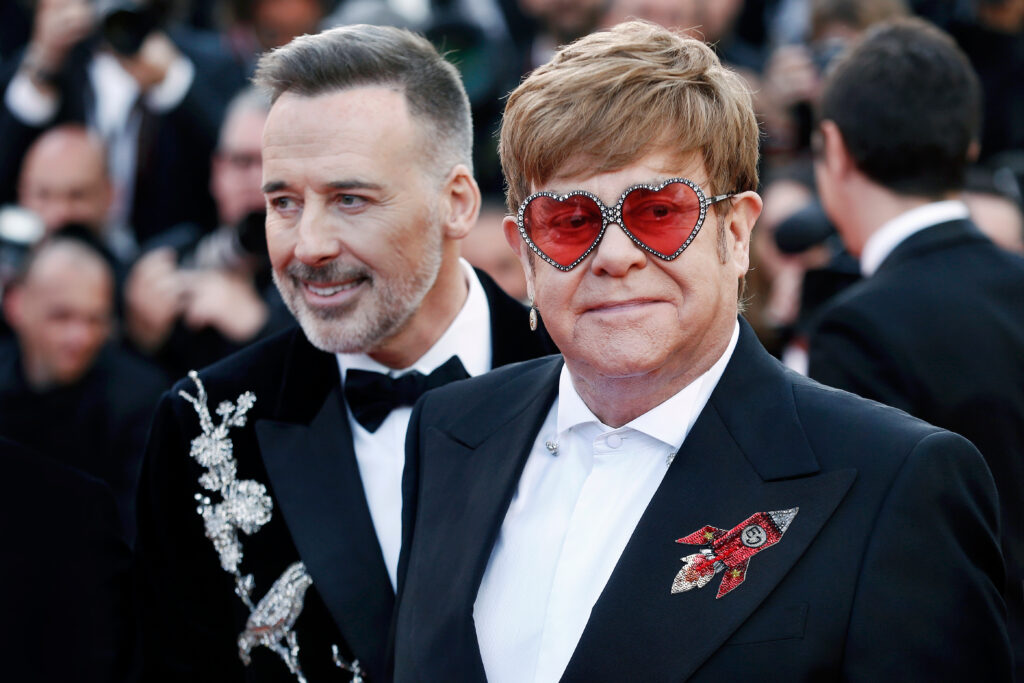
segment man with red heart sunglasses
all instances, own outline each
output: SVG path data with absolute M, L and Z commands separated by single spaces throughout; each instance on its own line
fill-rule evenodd
M 703 43 L 643 22 L 629 22 L 566 45 L 508 96 L 499 146 L 508 189 L 505 234 L 523 264 L 531 299 L 562 355 L 523 363 L 429 393 L 417 405 L 410 420 L 403 485 L 403 535 L 394 649 L 395 681 L 585 681 L 1008 680 L 1010 661 L 1002 599 L 997 504 L 991 476 L 975 447 L 959 436 L 789 372 L 765 351 L 739 313 L 751 232 L 762 207 L 757 188 L 758 127 L 747 86 Z

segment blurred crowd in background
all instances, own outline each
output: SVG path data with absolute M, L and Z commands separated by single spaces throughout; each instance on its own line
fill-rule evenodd
M 1021 192 L 1024 164 L 1024 0 L 149 0 L 6 0 L 0 7 L 0 287 L 4 303 L 0 334 L 0 433 L 107 481 L 116 495 L 126 538 L 134 537 L 134 495 L 151 409 L 172 380 L 293 323 L 272 284 L 263 231 L 260 142 L 269 102 L 246 84 L 260 54 L 302 34 L 351 23 L 392 24 L 420 31 L 437 44 L 460 69 L 471 99 L 475 125 L 475 174 L 486 197 L 478 226 L 464 243 L 464 255 L 520 300 L 526 296 L 522 272 L 499 227 L 506 208 L 495 140 L 505 96 L 531 68 L 548 60 L 556 46 L 632 16 L 700 36 L 749 81 L 762 124 L 762 188 L 765 206 L 754 236 L 746 315 L 769 350 L 798 370 L 805 365 L 805 336 L 820 305 L 860 277 L 856 262 L 845 250 L 816 198 L 812 160 L 815 103 L 823 73 L 842 50 L 875 22 L 907 14 L 921 15 L 952 34 L 978 71 L 984 92 L 984 126 L 965 197 L 975 222 L 1003 249 L 1024 253 Z

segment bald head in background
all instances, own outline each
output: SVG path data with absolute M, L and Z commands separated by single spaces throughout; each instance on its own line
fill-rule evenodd
M 106 163 L 106 152 L 101 140 L 81 125 L 71 124 L 53 128 L 45 133 L 30 147 L 24 159 L 19 177 L 18 200 L 20 205 L 38 214 L 43 220 L 47 235 L 68 224 L 79 224 L 88 228 L 98 236 L 103 236 L 113 194 Z
M 4 313 L 18 339 L 25 379 L 36 390 L 71 384 L 80 379 L 92 366 L 101 348 L 110 336 L 114 297 L 114 278 L 111 268 L 94 249 L 73 239 L 59 238 L 53 241 L 44 243 L 31 258 L 20 282 L 10 290 L 4 300 Z

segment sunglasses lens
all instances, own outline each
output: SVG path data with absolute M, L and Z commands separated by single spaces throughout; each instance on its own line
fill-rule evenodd
M 696 226 L 700 216 L 700 200 L 694 189 L 685 183 L 673 182 L 656 191 L 640 188 L 629 193 L 623 203 L 621 211 L 625 227 L 638 239 L 652 249 L 666 256 L 674 254 L 688 239 Z
M 600 233 L 602 225 L 601 208 L 590 198 L 583 195 L 573 195 L 561 201 L 551 197 L 539 196 L 531 200 L 524 211 L 523 224 L 529 238 L 545 255 L 562 266 L 569 267 L 589 249 Z

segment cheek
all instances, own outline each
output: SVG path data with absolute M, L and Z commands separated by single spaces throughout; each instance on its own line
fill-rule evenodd
M 290 232 L 275 226 L 274 222 L 268 218 L 266 225 L 266 234 L 268 253 L 273 268 L 279 269 L 285 266 L 290 260 L 294 251 L 294 239 L 290 236 Z

